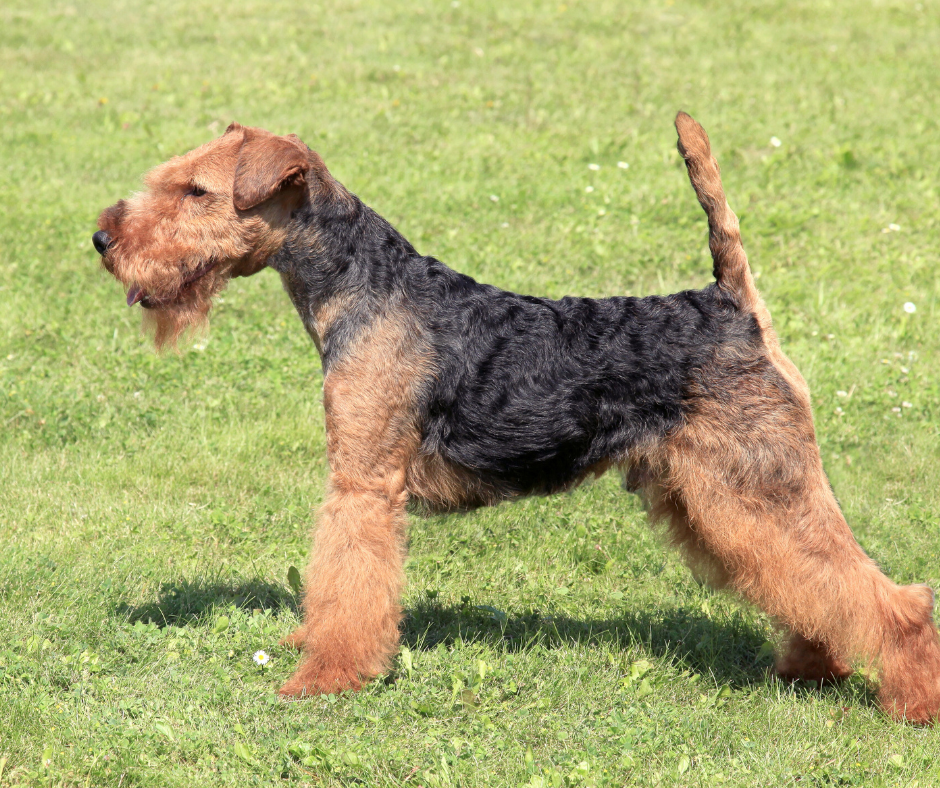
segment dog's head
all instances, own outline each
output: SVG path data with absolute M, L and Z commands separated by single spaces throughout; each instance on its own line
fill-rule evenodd
M 242 127 L 234 122 L 221 137 L 155 168 L 145 178 L 146 190 L 120 201 L 101 213 L 93 242 L 105 268 L 125 286 L 129 307 L 139 303 L 145 310 L 145 320 L 153 324 L 156 347 L 173 344 L 187 328 L 205 322 L 213 297 L 220 292 L 231 277 L 255 274 L 284 243 L 292 214 L 308 197 L 307 181 L 312 168 L 322 168 L 322 161 L 296 135 L 278 136 L 259 128 Z

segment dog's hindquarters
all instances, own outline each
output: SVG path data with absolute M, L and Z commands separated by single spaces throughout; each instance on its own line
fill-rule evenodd
M 833 681 L 849 674 L 852 659 L 879 671 L 881 704 L 892 716 L 918 722 L 932 722 L 940 710 L 940 642 L 932 618 L 933 597 L 926 586 L 898 586 L 886 577 L 856 542 L 827 483 L 811 434 L 798 428 L 799 414 L 785 408 L 773 409 L 756 397 L 729 415 L 727 401 L 719 405 L 713 400 L 689 418 L 687 424 L 664 444 L 660 478 L 646 489 L 654 518 L 667 521 L 672 538 L 698 573 L 717 586 L 732 589 L 773 617 L 791 633 L 776 664 L 781 677 Z M 740 411 L 747 408 L 759 415 L 749 421 Z M 726 430 L 728 419 L 736 421 L 736 430 Z
M 825 476 L 815 437 L 808 389 L 800 373 L 781 351 L 766 309 L 753 283 L 733 212 L 728 207 L 704 131 L 690 117 L 680 114 L 677 126 L 693 186 L 709 218 L 710 242 L 719 286 L 737 299 L 737 308 L 754 316 L 761 330 L 758 345 L 726 341 L 706 365 L 696 370 L 685 392 L 683 423 L 666 439 L 654 459 L 656 482 L 646 486 L 654 517 L 670 522 L 671 535 L 694 567 L 715 584 L 736 591 L 776 619 L 791 632 L 784 653 L 778 658 L 777 669 L 783 676 L 832 680 L 849 674 L 849 661 L 855 659 L 880 671 L 882 706 L 897 718 L 931 723 L 940 711 L 940 640 L 932 620 L 932 598 L 928 588 L 917 586 L 898 587 L 885 576 L 855 541 Z

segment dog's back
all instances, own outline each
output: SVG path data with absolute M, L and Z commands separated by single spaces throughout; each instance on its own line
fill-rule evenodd
M 554 492 L 572 486 L 597 466 L 619 464 L 641 445 L 659 441 L 682 420 L 689 388 L 700 369 L 710 364 L 719 345 L 733 343 L 738 355 L 756 356 L 762 353 L 760 331 L 752 315 L 742 312 L 728 294 L 716 286 L 664 296 L 594 299 L 570 297 L 556 300 L 517 295 L 461 277 L 459 287 L 442 271 L 436 297 L 428 301 L 432 364 L 436 370 L 422 396 L 423 449 L 480 476 L 504 497 Z

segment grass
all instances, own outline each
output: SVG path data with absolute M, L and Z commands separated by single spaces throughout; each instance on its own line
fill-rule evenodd
M 566 496 L 529 500 L 468 515 L 412 519 L 404 647 L 395 673 L 360 693 L 285 705 L 274 694 L 297 660 L 276 643 L 296 625 L 298 599 L 287 570 L 303 566 L 325 472 L 320 363 L 274 274 L 233 282 L 215 313 L 209 341 L 178 356 L 155 356 L 115 283 L 100 270 L 90 240 L 98 210 L 134 189 L 145 169 L 218 135 L 231 120 L 301 134 L 347 186 L 396 224 L 416 246 L 468 274 L 510 289 L 553 296 L 663 293 L 709 282 L 706 227 L 674 148 L 673 114 L 685 108 L 709 129 L 758 279 L 785 346 L 814 391 L 819 442 L 831 480 L 861 544 L 897 581 L 940 583 L 940 278 L 940 198 L 937 187 L 940 20 L 935 3 L 678 0 L 652 3 L 332 2 L 40 2 L 5 0 L 0 15 L 0 786 L 491 785 L 935 785 L 940 783 L 940 733 L 890 723 L 858 677 L 836 690 L 785 686 L 766 676 L 773 628 L 761 614 L 698 586 L 649 529 L 637 503 L 609 477 Z M 258 648 L 273 656 L 263 671 L 251 661 Z

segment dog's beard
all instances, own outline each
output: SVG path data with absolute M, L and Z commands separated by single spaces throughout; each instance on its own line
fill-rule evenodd
M 154 344 L 158 351 L 166 348 L 177 349 L 183 340 L 193 339 L 208 332 L 208 319 L 214 297 L 224 289 L 229 278 L 217 271 L 212 271 L 190 285 L 174 300 L 143 309 L 143 328 L 145 332 L 152 332 Z

